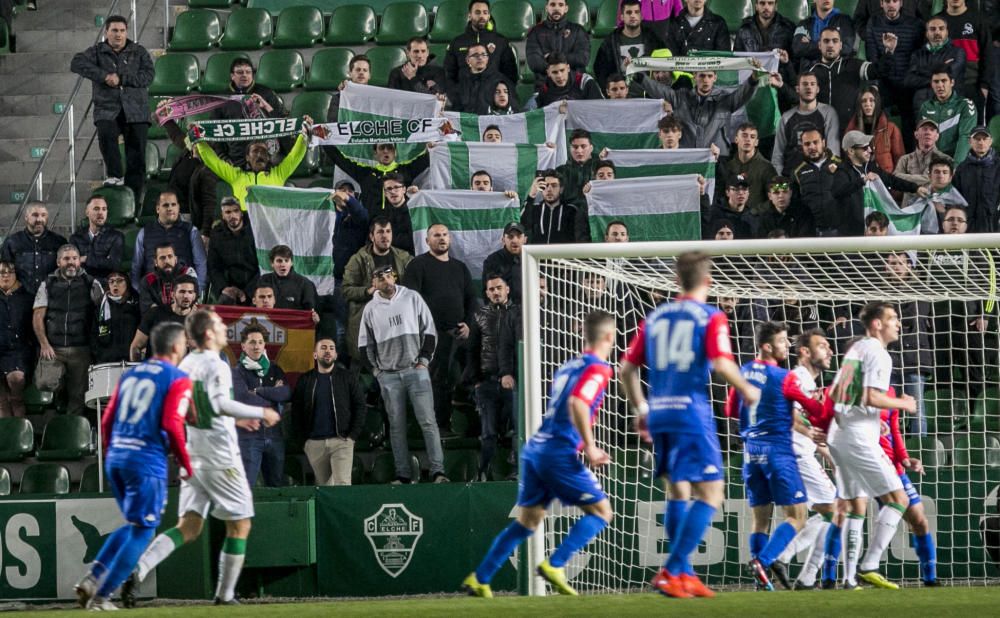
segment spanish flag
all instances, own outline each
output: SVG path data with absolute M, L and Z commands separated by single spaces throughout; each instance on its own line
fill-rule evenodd
M 242 331 L 252 324 L 260 324 L 268 331 L 266 349 L 267 357 L 282 368 L 293 385 L 299 374 L 311 370 L 314 366 L 312 354 L 315 340 L 315 328 L 310 311 L 282 309 L 258 309 L 254 307 L 216 305 L 211 308 L 220 316 L 227 327 L 227 337 L 229 345 L 225 352 L 231 365 L 238 361 L 241 351 L 240 339 Z

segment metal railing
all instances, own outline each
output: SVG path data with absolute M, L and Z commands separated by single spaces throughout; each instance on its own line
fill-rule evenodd
M 69 204 L 69 229 L 77 225 L 77 184 L 79 175 L 96 138 L 96 132 L 87 140 L 79 165 L 76 160 L 77 142 L 85 121 L 90 115 L 93 105 L 92 99 L 88 101 L 82 114 L 76 115 L 77 97 L 85 82 L 89 81 L 82 76 L 78 76 L 30 181 L 7 231 L 8 237 L 20 228 L 24 211 L 28 203 L 34 201 L 45 201 L 45 186 L 46 167 L 56 143 L 64 131 L 68 142 L 68 157 L 50 176 L 50 186 L 53 191 L 61 178 L 68 178 L 68 185 L 58 200 L 53 200 L 51 193 L 47 202 L 50 206 Z M 129 0 L 129 13 L 126 18 L 130 21 L 130 38 L 136 42 L 140 40 L 157 6 L 157 2 L 153 2 L 140 27 L 136 0 Z M 169 27 L 169 0 L 163 0 L 163 42 L 166 49 Z M 121 4 L 120 0 L 112 0 L 105 14 L 105 18 L 115 14 Z M 95 39 L 95 45 L 104 40 L 104 21 L 102 21 Z

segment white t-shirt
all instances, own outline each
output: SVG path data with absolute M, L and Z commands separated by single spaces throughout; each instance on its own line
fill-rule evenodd
M 873 338 L 866 337 L 853 345 L 845 356 L 830 391 L 830 395 L 833 399 L 839 438 L 840 434 L 847 434 L 853 439 L 866 444 L 878 444 L 881 426 L 879 408 L 862 405 L 867 387 L 883 391 L 888 391 L 893 361 L 882 343 Z
M 814 456 L 816 449 L 816 444 L 809 438 L 793 428 L 792 432 L 793 442 L 793 450 L 796 455 L 800 457 L 807 456 Z M 794 368 L 792 372 L 798 379 L 801 389 L 805 394 L 810 395 L 817 389 L 817 385 L 812 375 L 806 368 L 799 365 Z M 797 403 L 794 404 L 795 413 L 798 414 L 803 408 Z

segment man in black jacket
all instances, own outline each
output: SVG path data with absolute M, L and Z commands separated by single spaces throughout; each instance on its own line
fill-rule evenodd
M 22 397 L 26 382 L 25 377 L 34 359 L 34 338 L 31 329 L 33 296 L 18 282 L 14 263 L 0 260 L 0 381 L 0 416 L 25 416 L 25 409 Z
M 389 88 L 411 92 L 435 94 L 447 92 L 447 81 L 443 67 L 430 62 L 435 58 L 429 51 L 427 40 L 423 37 L 413 37 L 408 41 L 406 49 L 407 61 L 392 70 L 389 74 L 387 84 Z
M 256 112 L 251 116 L 250 109 L 243 101 L 231 101 L 213 111 L 212 118 L 232 120 L 253 117 L 281 118 L 288 116 L 281 100 L 273 90 L 255 81 L 255 70 L 250 60 L 246 58 L 237 58 L 232 61 L 230 71 L 231 81 L 229 86 L 230 94 L 248 96 Z M 214 142 L 213 147 L 222 159 L 239 168 L 247 167 L 247 154 L 251 141 L 233 141 L 229 142 Z M 279 152 L 287 152 L 291 150 L 293 138 L 284 138 L 280 140 L 269 140 L 265 142 L 273 159 Z
M 934 95 L 930 87 L 932 71 L 941 65 L 947 65 L 956 84 L 964 84 L 967 58 L 965 50 L 955 45 L 950 38 L 947 23 L 942 17 L 936 16 L 929 19 L 926 24 L 925 40 L 923 44 L 913 51 L 906 69 L 901 75 L 903 87 L 913 92 L 912 107 L 914 113 L 919 110 L 922 103 Z M 885 45 L 885 54 L 879 60 L 879 71 L 881 80 L 893 77 L 895 41 L 886 40 Z
M 913 143 L 912 135 L 915 128 L 915 111 L 912 106 L 913 98 L 913 90 L 905 86 L 904 81 L 910 66 L 912 55 L 923 43 L 924 23 L 913 15 L 906 15 L 904 9 L 902 0 L 883 0 L 881 13 L 873 14 L 864 35 L 867 59 L 879 68 L 880 85 L 883 93 L 883 108 L 894 103 L 899 109 L 903 122 L 901 128 L 905 143 L 911 148 Z M 892 56 L 883 66 L 880 61 L 885 54 Z
M 127 19 L 116 14 L 105 20 L 105 40 L 73 56 L 70 70 L 93 82 L 94 123 L 97 129 L 99 145 L 107 176 L 106 184 L 117 186 L 124 184 L 131 188 L 137 199 L 141 197 L 146 169 L 146 135 L 149 124 L 148 87 L 154 79 L 154 64 L 147 50 L 137 43 L 128 39 Z M 124 166 L 118 146 L 118 136 L 123 136 L 127 166 Z
M 514 91 L 516 82 L 512 82 L 504 75 L 488 64 L 490 55 L 485 45 L 479 44 L 469 45 L 466 55 L 466 69 L 459 74 L 458 81 L 451 84 L 452 90 L 450 94 L 452 110 L 480 115 L 487 115 L 493 102 L 494 94 L 498 84 L 502 83 L 506 85 L 509 93 Z
M 118 230 L 106 225 L 108 214 L 108 205 L 103 196 L 93 195 L 87 200 L 85 212 L 88 221 L 77 230 L 70 238 L 70 243 L 77 247 L 81 256 L 81 263 L 87 273 L 103 282 L 113 272 L 117 272 L 120 266 L 124 249 L 124 235 Z
M 791 50 L 792 58 L 798 65 L 800 71 L 804 71 L 808 65 L 818 61 L 821 55 L 819 46 L 822 30 L 827 27 L 832 27 L 838 32 L 844 49 L 850 51 L 845 55 L 852 55 L 856 37 L 852 16 L 843 13 L 834 7 L 835 0 L 814 0 L 814 8 L 810 15 L 798 23 L 794 33 Z
M 868 182 L 880 179 L 887 188 L 904 192 L 917 193 L 922 197 L 926 197 L 930 194 L 928 189 L 890 174 L 881 169 L 872 158 L 871 136 L 858 131 L 849 131 L 843 138 L 842 148 L 845 158 L 843 162 L 834 173 L 832 188 L 832 194 L 838 205 L 839 235 L 852 236 L 865 236 L 865 223 L 864 190 Z
M 141 320 L 139 299 L 128 283 L 128 276 L 124 270 L 110 273 L 107 279 L 105 293 L 98 308 L 95 323 L 96 329 L 91 346 L 94 364 L 126 362 L 130 361 L 130 347 Z
M 785 60 L 790 49 L 795 28 L 795 24 L 777 11 L 776 0 L 756 0 L 754 15 L 744 18 L 736 34 L 734 51 L 741 52 L 760 52 L 774 50 L 784 50 Z
M 822 132 L 813 125 L 803 129 L 800 138 L 801 151 L 803 160 L 794 170 L 792 174 L 793 201 L 800 203 L 808 209 L 812 216 L 818 236 L 841 236 L 842 216 L 841 209 L 832 195 L 834 174 L 842 163 L 840 158 L 836 156 L 828 149 Z
M 213 227 L 209 245 L 208 260 L 208 273 L 212 294 L 217 297 L 219 304 L 248 304 L 247 290 L 253 287 L 259 275 L 259 269 L 254 238 L 248 221 L 244 216 L 239 203 L 235 198 L 228 196 L 222 199 L 222 221 Z
M 594 64 L 594 74 L 600 84 L 606 85 L 610 76 L 617 73 L 624 75 L 628 66 L 633 58 L 650 55 L 654 50 L 667 46 L 652 30 L 642 24 L 641 0 L 624 0 L 621 4 L 621 25 L 605 38 L 597 53 Z
M 818 100 L 831 106 L 837 111 L 840 128 L 845 128 L 854 115 L 859 90 L 862 84 L 878 77 L 875 64 L 842 54 L 845 48 L 840 33 L 836 28 L 828 26 L 822 29 L 819 41 L 820 57 L 818 61 L 807 65 L 807 72 L 816 75 L 819 87 Z
M 575 231 L 577 208 L 561 199 L 562 189 L 562 176 L 554 170 L 546 170 L 534 179 L 526 197 L 520 220 L 521 225 L 526 229 L 529 240 L 532 244 L 550 244 L 573 243 L 575 239 Z M 539 196 L 541 201 L 535 201 Z
M 506 38 L 495 32 L 490 13 L 490 4 L 485 0 L 471 0 L 469 4 L 468 23 L 464 32 L 451 41 L 447 49 L 444 62 L 445 74 L 449 84 L 457 84 L 460 73 L 466 71 L 465 60 L 468 48 L 474 44 L 484 44 L 490 56 L 489 65 L 516 84 L 519 77 L 517 63 L 512 47 Z
M 970 146 L 969 154 L 964 161 L 957 166 L 952 183 L 968 203 L 968 232 L 973 233 L 992 233 L 1000 230 L 998 223 L 998 209 L 1000 209 L 1000 158 L 992 145 L 993 141 L 987 126 L 979 126 L 974 128 L 969 138 Z
M 725 199 L 716 201 L 706 212 L 703 228 L 707 232 L 715 228 L 719 221 L 727 220 L 733 225 L 732 230 L 736 238 L 743 240 L 757 237 L 757 232 L 760 222 L 758 216 L 751 212 L 749 206 L 750 182 L 744 175 L 738 174 L 727 179 Z M 703 207 L 707 200 L 702 199 Z M 706 239 L 712 238 L 706 235 Z
M 181 277 L 190 277 L 197 280 L 197 275 L 194 269 L 178 258 L 173 246 L 168 242 L 156 246 L 154 267 L 153 271 L 147 273 L 141 278 L 138 293 L 140 312 L 145 315 L 153 306 L 167 306 L 172 303 L 175 280 Z
M 401 162 L 397 161 L 397 152 L 395 144 L 387 143 L 372 145 L 374 164 L 369 164 L 346 156 L 335 146 L 323 146 L 324 153 L 332 160 L 334 164 L 359 183 L 360 200 L 368 211 L 370 219 L 380 215 L 386 206 L 383 190 L 384 177 L 390 173 L 397 173 L 403 176 L 408 186 L 413 179 L 427 169 L 429 164 L 429 152 L 425 150 L 409 161 Z
M 316 361 L 316 368 L 299 376 L 292 398 L 292 421 L 297 440 L 304 442 L 304 451 L 314 472 L 317 485 L 350 485 L 354 445 L 362 431 L 366 415 L 365 398 L 359 382 L 348 369 L 338 363 L 336 345 L 331 338 L 316 340 L 313 356 Z
M 0 250 L 0 260 L 14 263 L 18 280 L 30 294 L 34 295 L 45 278 L 56 269 L 56 254 L 59 248 L 67 243 L 66 238 L 47 229 L 48 211 L 46 205 L 41 202 L 32 202 L 27 205 L 24 216 L 25 229 L 17 232 L 6 238 Z
M 791 180 L 783 176 L 774 176 L 767 185 L 768 204 L 760 216 L 760 225 L 758 229 L 758 238 L 768 238 L 773 231 L 782 230 L 788 238 L 810 237 L 815 235 L 814 226 L 809 212 L 799 204 L 792 204 Z
M 495 454 L 499 435 L 503 434 L 508 421 L 515 422 L 514 410 L 516 365 L 516 344 L 521 331 L 520 318 L 520 306 L 509 301 L 509 286 L 499 273 L 488 273 L 483 278 L 489 303 L 475 311 L 472 320 L 463 381 L 474 388 L 474 398 L 481 422 L 481 446 L 478 475 L 478 480 L 487 480 L 490 464 Z
M 536 87 L 545 81 L 548 57 L 554 53 L 562 53 L 567 59 L 572 71 L 586 71 L 590 56 L 590 37 L 582 26 L 569 21 L 566 17 L 568 6 L 566 0 L 547 0 L 545 7 L 545 18 L 528 32 L 526 39 L 526 61 L 529 68 L 534 72 Z
M 483 273 L 497 273 L 508 283 L 510 300 L 516 304 L 520 304 L 522 295 L 521 272 L 521 249 L 526 241 L 525 228 L 521 223 L 513 222 L 505 225 L 502 237 L 502 247 L 487 256 L 483 264 Z
M 566 56 L 558 52 L 552 52 L 547 58 L 546 79 L 539 89 L 536 98 L 537 107 L 542 108 L 553 102 L 562 100 L 603 99 L 603 94 L 599 83 L 587 73 L 570 70 L 570 66 Z
M 923 300 L 912 300 L 897 304 L 900 328 L 900 338 L 887 347 L 893 361 L 892 381 L 902 392 L 913 397 L 917 403 L 917 412 L 911 418 L 907 435 L 924 436 L 927 432 L 927 423 L 924 411 L 924 391 L 927 380 L 934 372 L 934 358 L 931 336 L 933 329 L 931 303 Z M 920 286 L 909 255 L 905 252 L 894 252 L 886 255 L 886 270 L 891 279 L 897 279 L 902 286 Z
M 275 291 L 275 308 L 312 311 L 314 322 L 318 322 L 318 315 L 315 310 L 317 306 L 317 291 L 314 283 L 305 277 L 294 271 L 293 261 L 294 257 L 291 248 L 285 245 L 277 245 L 270 250 L 269 257 L 272 272 L 264 274 L 258 278 L 254 286 L 265 286 L 270 287 Z
M 273 409 L 283 416 L 282 405 L 290 401 L 292 394 L 291 388 L 286 382 L 285 374 L 282 368 L 268 358 L 266 351 L 269 333 L 265 327 L 259 324 L 250 324 L 240 334 L 242 352 L 232 371 L 233 399 L 241 403 Z M 267 427 L 256 421 L 244 421 L 236 425 L 240 451 L 248 483 L 252 488 L 256 483 L 258 474 L 262 475 L 264 486 L 271 487 L 285 486 L 284 469 L 285 448 L 282 425 L 278 424 Z
M 691 50 L 704 50 L 731 51 L 730 34 L 725 20 L 720 16 L 705 8 L 706 0 L 685 0 L 685 8 L 677 15 L 670 19 L 668 30 L 667 44 L 674 56 L 687 56 Z

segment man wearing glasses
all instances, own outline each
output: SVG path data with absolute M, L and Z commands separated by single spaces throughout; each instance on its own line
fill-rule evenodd
M 863 236 L 865 228 L 864 190 L 868 183 L 880 179 L 887 188 L 905 192 L 916 193 L 922 197 L 927 197 L 930 193 L 926 187 L 920 187 L 914 183 L 889 174 L 880 168 L 873 159 L 871 144 L 872 137 L 859 131 L 850 131 L 843 137 L 842 152 L 846 158 L 834 173 L 832 193 L 838 204 L 842 214 L 839 235 L 850 236 Z
M 386 206 L 383 212 L 384 216 L 390 221 L 393 232 L 392 246 L 404 250 L 411 255 L 415 254 L 411 219 L 408 204 L 409 194 L 416 191 L 416 187 L 407 188 L 404 177 L 397 173 L 390 173 L 383 177 L 383 183 L 382 187 L 385 198 Z
M 495 91 L 500 83 L 506 84 L 508 93 L 514 93 L 516 84 L 489 64 L 491 55 L 486 46 L 481 44 L 473 44 L 468 49 L 465 56 L 467 70 L 461 72 L 458 77 L 458 81 L 452 83 L 452 90 L 450 94 L 452 110 L 483 115 L 488 114 L 493 102 Z
M 26 414 L 22 395 L 25 385 L 25 373 L 32 359 L 34 343 L 31 326 L 33 297 L 18 281 L 14 265 L 11 261 L 0 261 L 0 379 L 0 417 L 16 416 L 22 417 Z

